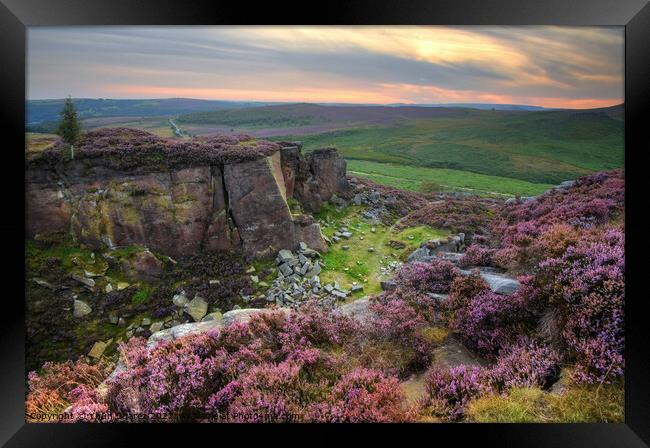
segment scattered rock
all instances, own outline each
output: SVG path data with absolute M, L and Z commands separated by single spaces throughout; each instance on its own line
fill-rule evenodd
M 160 321 L 159 322 L 155 322 L 150 325 L 149 330 L 153 333 L 155 333 L 163 329 L 164 322 Z
M 488 284 L 494 293 L 502 295 L 512 295 L 517 291 L 520 285 L 519 281 L 505 276 L 501 274 L 495 274 L 483 272 L 479 269 L 479 272 L 481 276 Z M 472 272 L 468 270 L 461 270 L 461 274 L 468 275 Z
M 38 278 L 33 278 L 32 280 L 37 284 L 40 286 L 53 290 L 56 288 L 53 285 L 46 281 Z
M 73 310 L 73 316 L 77 318 L 80 318 L 85 316 L 91 313 L 92 312 L 92 308 L 85 302 L 80 300 L 75 299 L 74 301 Z
M 368 297 L 363 297 L 353 302 L 339 306 L 335 311 L 335 312 L 345 316 L 351 317 L 360 321 L 365 321 L 369 317 L 370 313 L 369 309 L 370 301 Z
M 330 293 L 334 296 L 338 298 L 343 299 L 347 298 L 348 294 L 344 291 L 341 291 L 337 289 L 335 289 Z
M 232 310 L 224 313 L 221 320 L 221 324 L 224 326 L 228 326 L 237 323 L 247 323 L 254 315 L 273 312 L 274 311 L 270 309 L 266 309 L 251 308 L 247 309 L 242 309 Z M 288 309 L 280 309 L 284 312 L 288 312 Z
M 211 313 L 209 313 L 200 321 L 203 322 L 212 321 L 216 321 L 221 320 L 223 315 L 220 311 L 215 311 Z
M 185 312 L 192 317 L 195 322 L 199 321 L 206 315 L 208 307 L 208 303 L 200 296 L 196 295 L 190 302 L 186 304 L 185 308 Z
M 172 300 L 174 305 L 178 307 L 183 307 L 187 304 L 189 300 L 186 296 L 184 292 L 182 292 L 179 294 L 174 295 Z
M 122 260 L 121 267 L 125 274 L 131 277 L 146 281 L 155 281 L 159 279 L 163 272 L 163 264 L 153 253 L 148 250 L 144 250 L 134 254 L 129 257 Z
M 95 281 L 92 279 L 79 276 L 75 274 L 71 274 L 71 278 L 82 284 L 92 290 L 93 289 L 95 285 Z
M 391 280 L 380 281 L 380 285 L 383 291 L 388 291 L 394 290 L 398 287 L 397 286 L 396 282 Z
M 101 357 L 108 346 L 112 343 L 112 339 L 109 340 L 105 342 L 101 341 L 99 341 L 95 342 L 95 343 L 91 349 L 88 354 L 88 356 L 92 358 L 97 359 L 101 358 Z
M 281 263 L 285 263 L 293 259 L 294 258 L 293 254 L 288 250 L 284 249 L 279 251 L 278 255 L 278 259 L 279 259 Z

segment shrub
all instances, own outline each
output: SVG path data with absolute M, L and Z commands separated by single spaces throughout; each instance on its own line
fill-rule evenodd
M 142 171 L 153 168 L 166 168 L 208 165 L 219 165 L 243 162 L 258 159 L 272 154 L 281 148 L 277 143 L 261 140 L 253 141 L 251 137 L 244 135 L 222 135 L 210 137 L 200 137 L 181 141 L 159 137 L 145 131 L 125 128 L 107 128 L 87 132 L 81 136 L 79 144 L 75 149 L 75 159 L 91 159 L 97 164 L 115 169 L 134 170 Z M 57 164 L 65 161 L 65 145 L 62 140 L 45 150 L 37 157 L 30 159 L 31 164 Z
M 381 372 L 365 369 L 357 369 L 345 375 L 335 384 L 325 402 L 311 405 L 308 410 L 308 420 L 322 422 L 395 422 L 406 421 L 408 415 L 403 408 L 404 396 L 400 388 L 399 382 L 394 378 L 386 378 Z
M 415 293 L 424 294 L 428 292 L 439 293 L 448 293 L 453 280 L 461 274 L 458 270 L 451 262 L 439 260 L 434 260 L 429 263 L 419 262 L 414 262 L 403 265 L 397 275 L 397 282 L 400 288 L 414 291 Z
M 427 412 L 451 420 L 458 420 L 464 415 L 465 407 L 471 399 L 490 392 L 490 387 L 484 369 L 480 367 L 462 365 L 449 369 L 434 366 L 428 370 L 425 378 L 426 386 L 426 396 L 422 403 Z
M 492 385 L 495 390 L 504 390 L 516 387 L 538 387 L 547 388 L 558 380 L 560 371 L 559 366 L 560 358 L 557 352 L 533 340 L 523 337 L 514 345 L 502 351 L 496 364 L 490 368 L 489 374 Z
M 451 328 L 457 325 L 458 321 L 462 319 L 472 298 L 481 293 L 490 290 L 489 286 L 485 280 L 481 277 L 479 271 L 473 271 L 467 276 L 460 276 L 454 279 L 451 285 L 449 295 L 445 303 L 447 321 Z
M 518 271 L 531 269 L 537 266 L 538 263 L 547 258 L 556 257 L 561 256 L 568 247 L 576 243 L 585 230 L 580 230 L 567 224 L 554 224 L 543 230 L 540 230 L 539 234 L 533 237 L 531 236 L 520 235 L 508 246 L 499 250 L 493 254 L 493 262 L 497 265 L 506 269 Z
M 187 336 L 173 341 L 165 341 L 147 349 L 144 339 L 134 338 L 121 346 L 122 358 L 127 368 L 108 381 L 106 399 L 80 389 L 72 409 L 107 409 L 115 415 L 138 412 L 151 416 L 154 420 L 189 421 L 206 421 L 217 415 L 234 422 L 303 420 L 330 421 L 402 421 L 407 417 L 402 409 L 403 397 L 397 380 L 378 371 L 356 368 L 348 353 L 352 352 L 353 340 L 359 333 L 354 320 L 308 305 L 303 312 L 295 312 L 288 315 L 279 312 L 256 316 L 247 324 L 234 324 L 219 331 Z
M 483 234 L 488 232 L 496 211 L 500 208 L 502 202 L 494 199 L 481 198 L 477 196 L 469 196 L 459 197 L 446 196 L 416 209 L 400 221 L 398 226 L 402 228 L 419 225 L 428 225 L 435 228 L 447 229 L 456 232 L 473 233 Z
M 39 373 L 33 371 L 28 374 L 28 392 L 26 402 L 26 415 L 28 421 L 42 421 L 43 416 L 50 416 L 59 414 L 67 408 L 75 400 L 86 398 L 81 394 L 81 388 L 91 389 L 99 385 L 107 375 L 113 365 L 103 361 L 94 365 L 79 360 L 75 362 L 70 361 L 59 363 L 46 362 Z
M 623 324 L 624 290 L 624 235 L 619 229 L 608 229 L 595 237 L 591 235 L 583 237 L 575 246 L 570 246 L 562 257 L 549 259 L 541 263 L 538 282 L 544 293 L 548 295 L 551 305 L 557 307 L 562 318 L 562 334 L 566 347 L 576 360 L 575 381 L 590 383 L 608 381 L 624 374 L 624 328 Z
M 470 348 L 479 352 L 485 356 L 492 357 L 496 356 L 501 349 L 515 342 L 518 336 L 526 331 L 526 324 L 530 321 L 530 317 L 523 302 L 519 296 L 515 295 L 508 296 L 496 294 L 491 291 L 487 290 L 479 293 L 470 299 L 466 307 L 457 311 L 455 319 L 450 327 L 460 335 Z
M 477 244 L 473 244 L 468 247 L 459 261 L 459 265 L 463 267 L 476 266 L 491 266 L 493 263 L 493 259 L 495 251 L 496 250 L 484 247 Z
M 602 172 L 580 178 L 569 189 L 554 189 L 530 201 L 506 205 L 499 218 L 492 222 L 492 232 L 500 242 L 501 249 L 496 257 L 500 265 L 509 268 L 530 268 L 546 257 L 556 257 L 577 239 L 577 231 L 583 232 L 622 217 L 624 207 L 624 175 L 622 170 Z
M 423 330 L 428 325 L 426 320 L 411 306 L 406 301 L 396 298 L 392 295 L 387 295 L 372 301 L 370 305 L 371 315 L 369 321 L 365 326 L 365 335 L 375 344 L 385 342 L 393 343 L 399 347 L 398 353 L 401 357 L 400 362 L 393 366 L 394 371 L 401 376 L 406 376 L 410 372 L 426 366 L 430 361 L 435 343 L 425 336 Z

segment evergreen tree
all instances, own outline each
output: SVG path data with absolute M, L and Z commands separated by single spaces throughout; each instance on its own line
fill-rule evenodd
M 76 110 L 73 103 L 72 99 L 69 97 L 65 100 L 63 108 L 60 114 L 62 118 L 57 131 L 57 134 L 62 137 L 63 141 L 69 145 L 71 150 L 71 156 L 73 159 L 73 147 L 79 140 L 81 129 Z

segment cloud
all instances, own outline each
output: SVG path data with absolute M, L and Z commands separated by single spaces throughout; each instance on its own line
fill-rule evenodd
M 28 34 L 28 97 L 33 98 L 61 97 L 69 94 L 78 97 L 127 97 L 196 96 L 207 98 L 290 101 L 428 102 L 479 102 L 486 98 L 505 99 L 509 102 L 564 105 L 587 104 L 616 104 L 623 99 L 623 28 L 507 27 L 471 27 L 355 26 L 347 27 L 229 26 L 225 27 L 116 27 L 32 28 Z

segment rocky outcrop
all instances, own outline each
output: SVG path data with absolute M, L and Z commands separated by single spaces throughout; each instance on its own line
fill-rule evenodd
M 334 148 L 327 148 L 314 150 L 301 159 L 299 148 L 291 146 L 282 150 L 283 166 L 289 181 L 289 187 L 287 191 L 292 193 L 295 198 L 299 200 L 308 211 L 318 211 L 324 202 L 328 201 L 336 194 L 345 194 L 350 192 L 351 188 L 346 177 L 346 160 L 340 157 Z
M 54 232 L 71 234 L 79 241 L 93 248 L 121 246 L 139 244 L 171 256 L 189 255 L 202 250 L 240 250 L 249 258 L 271 256 L 281 249 L 295 249 L 302 240 L 315 250 L 327 250 L 318 224 L 304 216 L 293 215 L 286 200 L 294 197 L 309 211 L 318 210 L 323 203 L 337 193 L 344 193 L 348 187 L 345 175 L 345 161 L 333 149 L 317 150 L 304 156 L 298 143 L 280 143 L 274 153 L 271 144 L 257 157 L 212 164 L 199 159 L 198 166 L 189 162 L 156 165 L 153 157 L 146 158 L 146 165 L 125 167 L 113 161 L 109 164 L 95 156 L 51 163 L 28 163 L 26 193 L 26 230 L 30 237 Z M 110 146 L 101 149 L 108 153 Z

